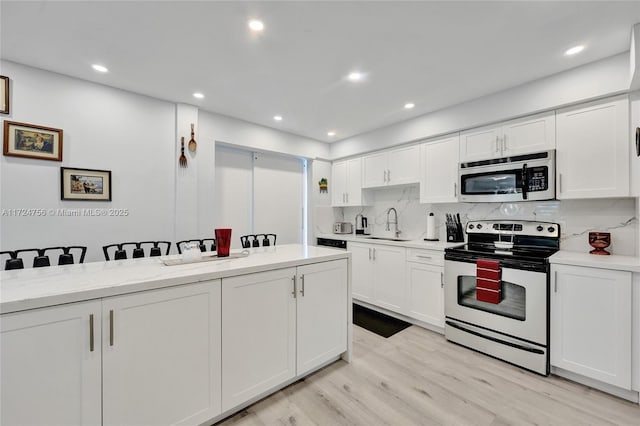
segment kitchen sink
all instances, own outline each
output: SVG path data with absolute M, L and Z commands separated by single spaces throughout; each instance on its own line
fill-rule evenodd
M 370 236 L 365 238 L 370 239 L 380 240 L 393 241 L 401 242 L 405 241 L 411 241 L 410 239 L 406 239 L 389 237 L 382 237 L 374 236 Z

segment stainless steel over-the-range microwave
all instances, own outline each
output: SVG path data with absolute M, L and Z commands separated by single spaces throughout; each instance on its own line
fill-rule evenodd
M 459 180 L 460 188 L 459 201 L 466 202 L 507 202 L 537 200 L 550 200 L 555 198 L 555 149 L 536 153 L 463 163 L 459 164 Z

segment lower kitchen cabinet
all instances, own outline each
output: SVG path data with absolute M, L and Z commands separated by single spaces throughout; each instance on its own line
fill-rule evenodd
M 0 425 L 101 425 L 101 334 L 100 321 L 101 304 L 99 300 L 39 309 L 2 315 L 0 323 L 1 332 L 0 347 L 1 377 L 0 400 Z
M 225 411 L 262 394 L 294 377 L 299 376 L 336 357 L 347 350 L 347 339 L 346 330 L 348 302 L 347 260 L 339 260 L 223 279 L 222 296 L 225 302 L 222 308 L 222 367 L 222 409 Z
M 211 281 L 102 299 L 103 395 L 103 425 L 115 425 L 200 424 L 220 414 L 220 389 L 221 385 L 220 368 L 220 280 Z
M 349 243 L 349 249 L 352 253 L 353 265 L 353 298 L 399 313 L 403 313 L 405 306 L 405 255 L 406 249 L 403 247 L 374 244 Z
M 552 265 L 551 284 L 550 341 L 551 365 L 595 380 L 625 389 L 631 389 L 632 299 L 632 276 L 631 272 L 565 265 Z
M 444 277 L 443 256 L 442 252 L 436 251 L 409 249 L 407 253 L 406 273 L 407 285 L 406 315 L 423 322 L 440 328 L 444 328 Z
M 21 424 L 106 425 L 199 424 L 220 414 L 220 280 L 96 300 L 1 315 L 2 397 L 1 424 L 6 425 Z

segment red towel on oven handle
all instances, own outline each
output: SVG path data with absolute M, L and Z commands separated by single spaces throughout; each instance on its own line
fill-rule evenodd
M 500 266 L 499 261 L 482 259 L 479 259 L 476 261 L 476 265 L 478 269 L 485 269 L 489 270 L 498 271 L 500 270 Z
M 486 289 L 490 290 L 497 291 L 502 289 L 501 282 L 502 281 L 495 280 L 491 280 L 485 279 L 478 277 L 476 280 L 476 288 Z
M 501 301 L 501 292 L 499 289 L 498 291 L 481 288 L 476 288 L 476 300 L 494 304 L 499 304 Z
M 477 268 L 476 271 L 476 277 L 479 278 L 497 281 L 501 280 L 501 271 L 499 270 L 493 270 Z

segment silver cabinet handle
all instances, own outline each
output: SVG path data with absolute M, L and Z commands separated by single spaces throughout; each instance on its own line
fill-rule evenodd
M 297 283 L 296 276 L 295 274 L 292 278 L 293 284 L 293 290 L 291 294 L 292 294 L 294 299 L 297 298 Z
M 368 248 L 369 261 L 370 260 L 372 260 L 372 257 L 371 248 Z
M 554 291 L 556 294 L 558 289 L 557 284 L 557 271 L 555 271 L 554 274 Z
M 387 170 L 387 180 L 389 183 L 391 179 L 390 178 L 390 170 Z
M 387 180 L 387 172 L 385 169 L 383 172 L 383 180 L 386 184 Z
M 110 347 L 114 345 L 114 314 L 113 310 L 110 310 L 109 315 L 109 323 L 110 335 L 109 339 L 110 343 Z
M 347 204 L 349 202 L 348 195 L 350 194 L 346 193 L 346 200 Z
M 418 255 L 416 255 L 416 257 L 421 258 L 428 259 L 432 259 L 432 256 Z
M 560 193 L 562 193 L 562 173 L 560 173 L 558 177 L 558 187 L 560 188 L 558 188 Z
M 444 274 L 445 273 L 441 272 L 441 288 L 445 287 L 444 286 Z
M 454 183 L 454 197 L 457 197 L 457 183 Z
M 305 281 L 305 277 L 303 273 L 301 276 L 301 288 L 300 293 L 302 297 L 304 297 Z
M 500 148 L 499 143 L 499 137 L 497 136 L 496 135 L 495 152 L 499 152 Z
M 94 352 L 94 315 L 90 313 L 89 320 L 89 328 L 90 328 L 89 332 L 90 336 L 90 352 Z
M 502 144 L 502 148 L 503 152 L 506 151 L 507 151 L 507 136 L 505 135 L 503 135 Z

